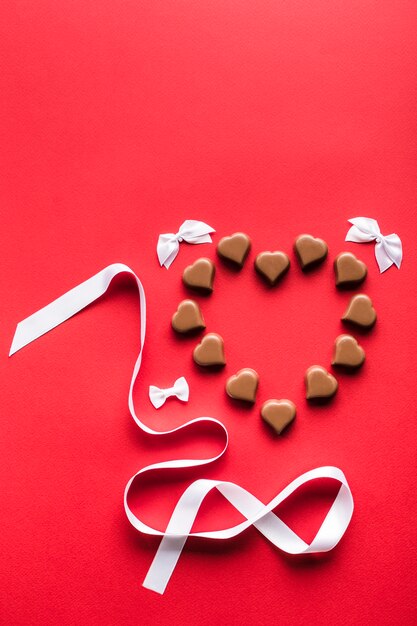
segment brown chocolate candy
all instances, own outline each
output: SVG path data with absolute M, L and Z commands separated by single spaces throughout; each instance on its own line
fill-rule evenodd
M 337 337 L 335 341 L 333 355 L 332 365 L 352 369 L 360 368 L 365 360 L 365 352 L 361 346 L 360 346 L 355 338 L 347 334 L 342 334 Z
M 292 423 L 296 416 L 296 406 L 292 401 L 285 399 L 280 400 L 273 399 L 265 401 L 261 408 L 261 417 L 268 425 L 272 427 L 277 434 L 279 434 L 291 423 Z
M 328 252 L 328 247 L 325 241 L 321 239 L 312 237 L 311 235 L 305 234 L 301 234 L 295 241 L 294 247 L 296 254 L 301 266 L 302 270 L 307 270 L 321 263 L 326 259 Z
M 338 383 L 335 377 L 331 374 L 323 367 L 317 365 L 313 365 L 307 369 L 305 377 L 306 389 L 306 398 L 309 400 L 320 399 L 324 400 L 329 399 L 337 393 Z
M 255 262 L 255 268 L 260 275 L 273 287 L 287 272 L 290 266 L 290 258 L 283 252 L 278 251 L 274 252 L 269 252 L 265 251 L 257 255 Z
M 201 342 L 195 348 L 193 352 L 193 360 L 199 365 L 204 367 L 217 366 L 221 366 L 225 365 L 224 344 L 222 337 L 216 333 L 209 333 L 203 337 Z
M 371 328 L 376 323 L 377 316 L 371 300 L 366 294 L 357 294 L 352 297 L 346 310 L 342 317 L 342 321 L 367 329 Z
M 183 281 L 186 286 L 193 289 L 204 292 L 212 293 L 215 273 L 215 265 L 209 258 L 200 258 L 191 265 L 185 268 L 183 275 Z
M 177 309 L 172 318 L 172 326 L 175 331 L 182 334 L 205 329 L 206 326 L 198 303 L 191 299 L 187 299 L 180 302 Z
M 258 385 L 259 381 L 259 377 L 256 371 L 250 368 L 245 368 L 238 371 L 236 375 L 231 376 L 226 383 L 226 393 L 232 398 L 252 403 L 255 402 Z
M 220 257 L 228 261 L 241 268 L 242 268 L 250 250 L 251 245 L 251 241 L 247 234 L 237 232 L 230 236 L 222 238 L 217 245 L 217 252 Z
M 334 267 L 336 278 L 336 286 L 340 288 L 352 288 L 362 283 L 365 279 L 367 275 L 367 266 L 350 252 L 343 252 L 337 256 L 334 262 Z

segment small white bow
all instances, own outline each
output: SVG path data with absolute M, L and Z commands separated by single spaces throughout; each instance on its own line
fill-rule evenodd
M 186 402 L 189 398 L 189 387 L 185 377 L 180 377 L 174 383 L 173 387 L 165 389 L 161 389 L 156 386 L 151 385 L 149 388 L 149 397 L 151 402 L 156 409 L 160 408 L 165 402 L 168 397 L 175 396 L 180 400 Z
M 395 233 L 384 236 L 381 232 L 377 221 L 371 218 L 359 217 L 348 220 L 352 225 L 346 236 L 345 241 L 358 242 L 356 243 L 368 242 L 376 240 L 375 253 L 376 259 L 381 273 L 387 270 L 391 265 L 395 264 L 399 270 L 402 259 L 402 245 L 400 237 Z
M 193 220 L 185 220 L 176 234 L 170 233 L 160 235 L 158 239 L 157 248 L 158 259 L 161 266 L 163 265 L 168 269 L 178 254 L 179 248 L 179 244 L 183 241 L 192 244 L 210 243 L 212 240 L 209 233 L 216 231 L 204 222 Z

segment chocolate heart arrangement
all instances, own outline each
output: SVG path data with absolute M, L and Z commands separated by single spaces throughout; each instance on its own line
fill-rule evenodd
M 138 470 L 129 480 L 124 491 L 124 510 L 129 521 L 138 532 L 163 537 L 142 586 L 163 594 L 189 535 L 221 540 L 238 535 L 252 524 L 274 545 L 287 554 L 304 554 L 330 551 L 337 545 L 348 527 L 353 511 L 353 498 L 345 476 L 339 468 L 330 466 L 317 467 L 298 476 L 266 504 L 241 486 L 229 481 L 198 479 L 187 487 L 177 502 L 165 532 L 146 525 L 130 507 L 129 492 L 137 477 L 160 469 L 169 470 L 207 465 L 216 461 L 226 452 L 229 440 L 228 429 L 218 418 L 198 417 L 167 431 L 154 431 L 136 414 L 132 390 L 141 368 L 143 348 L 146 335 L 146 299 L 144 287 L 134 271 L 123 263 L 113 263 L 17 324 L 10 351 L 11 355 L 64 322 L 101 297 L 107 290 L 114 277 L 127 273 L 135 280 L 139 296 L 140 320 L 140 349 L 133 369 L 128 396 L 129 411 L 137 426 L 148 435 L 159 436 L 181 431 L 197 423 L 206 423 L 221 430 L 225 445 L 216 456 L 202 459 L 176 459 L 151 464 Z M 303 485 L 320 478 L 333 479 L 341 486 L 326 517 L 311 542 L 307 543 L 281 521 L 272 510 Z M 210 329 L 194 347 L 192 356 L 197 366 L 209 371 L 226 366 L 227 349 L 220 334 L 211 331 L 197 302 L 187 298 L 180 303 L 172 318 L 172 327 L 176 333 L 190 335 Z M 247 520 L 235 526 L 201 532 L 190 532 L 203 500 L 215 488 Z M 213 229 L 205 223 L 186 219 L 177 233 L 160 234 L 157 250 L 159 263 L 168 268 L 176 257 L 181 242 L 196 244 L 210 242 Z M 233 402 L 244 402 L 250 407 L 255 405 L 260 388 L 260 376 L 253 368 L 245 366 L 227 379 L 224 389 Z M 277 289 L 282 277 L 289 272 L 291 263 L 288 255 L 281 251 L 267 251 L 258 253 L 254 264 L 256 273 L 273 290 Z M 328 402 L 338 391 L 337 379 L 321 365 L 313 364 L 305 373 L 306 397 L 309 402 Z M 264 401 L 260 410 L 261 419 L 279 436 L 296 418 L 297 407 L 291 400 L 271 398 Z M 335 340 L 332 367 L 353 371 L 361 367 L 365 358 L 365 352 L 351 334 L 341 334 Z M 215 262 L 202 257 L 184 270 L 183 281 L 186 287 L 212 297 L 216 271 Z M 241 232 L 221 239 L 217 248 L 218 256 L 227 264 L 233 264 L 238 271 L 243 269 L 251 248 L 250 238 Z M 295 241 L 295 252 L 302 270 L 306 272 L 321 264 L 329 254 L 326 243 L 309 235 L 302 235 Z M 366 266 L 349 253 L 342 253 L 335 260 L 336 283 L 339 289 L 349 289 L 360 284 L 366 277 Z M 371 328 L 376 320 L 376 314 L 368 295 L 355 294 L 342 317 L 343 322 L 358 328 Z M 179 377 L 170 388 L 151 386 L 148 394 L 154 407 L 159 408 L 171 395 L 187 402 L 189 390 L 185 377 Z
M 141 368 L 146 331 L 146 299 L 144 287 L 136 273 L 124 263 L 112 263 L 17 324 L 9 354 L 13 354 L 68 320 L 102 296 L 116 276 L 128 273 L 134 280 L 138 289 L 140 314 L 140 349 L 134 366 L 128 393 L 129 412 L 138 427 L 147 435 L 159 436 L 181 431 L 197 423 L 206 423 L 219 429 L 224 438 L 224 447 L 217 456 L 200 459 L 175 459 L 152 464 L 141 468 L 129 479 L 124 492 L 124 509 L 130 523 L 138 532 L 163 537 L 143 583 L 144 587 L 163 594 L 188 537 L 203 537 L 221 541 L 238 535 L 252 525 L 283 553 L 303 555 L 330 551 L 336 546 L 349 526 L 354 506 L 352 494 L 345 476 L 340 468 L 329 466 L 317 467 L 298 476 L 266 504 L 241 486 L 230 481 L 197 479 L 188 486 L 178 500 L 165 531 L 160 531 L 144 523 L 130 507 L 129 492 L 137 477 L 150 472 L 208 465 L 220 459 L 228 448 L 229 436 L 227 428 L 218 418 L 198 417 L 167 431 L 154 431 L 136 414 L 133 396 L 133 389 Z M 304 485 L 322 478 L 338 481 L 340 487 L 327 515 L 311 542 L 307 543 L 280 520 L 273 510 Z M 381 273 L 394 264 L 399 268 L 402 260 L 402 244 L 397 234 L 383 236 L 376 221 L 369 218 L 354 218 L 346 240 L 355 242 L 376 241 L 375 254 Z M 165 233 L 158 237 L 157 254 L 160 265 L 168 269 L 176 257 L 181 243 L 199 244 L 211 242 L 212 227 L 198 220 L 185 220 L 176 233 Z M 202 502 L 214 488 L 247 520 L 227 528 L 197 532 L 191 530 Z M 305 377 L 307 401 L 329 401 L 337 393 L 338 383 L 335 377 L 319 364 L 308 367 Z M 197 366 L 207 370 L 224 367 L 226 363 L 224 341 L 218 333 L 208 332 L 194 349 L 193 356 Z M 254 369 L 245 366 L 226 381 L 226 392 L 233 400 L 255 405 L 260 377 Z M 365 358 L 365 352 L 352 335 L 342 334 L 335 339 L 332 367 L 353 371 L 361 367 Z M 279 436 L 296 418 L 296 405 L 289 399 L 270 399 L 263 402 L 260 412 L 263 419 Z M 256 256 L 255 271 L 274 290 L 291 266 L 289 258 L 285 253 L 265 251 Z M 356 287 L 366 278 L 367 267 L 350 253 L 340 253 L 335 260 L 336 285 L 341 289 Z M 321 264 L 329 254 L 326 243 L 309 235 L 300 235 L 295 242 L 295 252 L 302 270 L 306 272 Z M 174 331 L 181 334 L 199 333 L 207 327 L 197 301 L 187 299 L 180 303 L 172 319 Z M 217 253 L 225 263 L 234 265 L 239 271 L 243 268 L 251 248 L 250 238 L 241 232 L 219 241 Z M 355 294 L 342 317 L 343 322 L 357 328 L 370 329 L 376 322 L 376 313 L 369 297 L 364 294 Z M 198 260 L 185 270 L 183 280 L 187 288 L 198 290 L 210 295 L 213 291 L 216 268 L 211 259 Z M 162 405 L 166 398 L 173 395 L 186 402 L 189 390 L 185 377 L 179 377 L 170 388 L 150 387 L 150 399 L 155 409 Z
M 323 366 L 315 364 L 308 368 L 305 374 L 306 399 L 311 403 L 320 404 L 330 402 L 338 390 L 338 380 Z M 352 372 L 359 369 L 364 363 L 365 353 L 355 337 L 349 334 L 343 334 L 336 337 L 333 350 L 332 366 L 335 370 Z M 264 251 L 257 254 L 253 265 L 257 274 L 272 288 L 277 287 L 284 275 L 289 272 L 291 263 L 289 256 L 284 251 Z M 342 252 L 334 259 L 335 284 L 338 289 L 345 290 L 357 288 L 367 277 L 367 266 L 350 252 Z M 224 341 L 220 334 L 209 331 L 193 349 L 193 359 L 198 366 L 209 369 L 221 368 L 226 365 Z M 255 404 L 259 382 L 259 374 L 251 367 L 244 367 L 225 381 L 225 392 L 234 400 L 250 404 Z M 295 240 L 294 251 L 303 272 L 307 273 L 321 265 L 328 255 L 328 246 L 323 240 L 303 233 Z M 295 405 L 290 399 L 268 399 L 262 405 L 259 416 L 279 435 L 295 420 L 297 410 Z M 217 245 L 217 253 L 220 259 L 240 271 L 244 266 L 252 246 L 250 237 L 244 233 L 238 232 L 221 239 Z M 209 258 L 200 258 L 184 270 L 182 278 L 184 284 L 188 289 L 207 294 L 212 294 L 217 266 Z M 341 318 L 344 324 L 353 328 L 365 330 L 371 329 L 376 321 L 376 313 L 371 300 L 366 294 L 354 294 Z M 172 328 L 180 334 L 194 334 L 204 330 L 206 326 L 199 304 L 195 300 L 188 299 L 181 301 L 172 318 Z

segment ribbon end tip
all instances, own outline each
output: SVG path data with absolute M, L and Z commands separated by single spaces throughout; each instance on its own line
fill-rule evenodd
M 15 335 L 13 338 L 13 339 L 8 356 L 10 357 L 22 347 L 23 346 L 19 346 L 16 341 L 16 333 Z
M 150 582 L 148 584 L 147 579 L 146 577 L 143 583 L 142 582 L 142 587 L 149 590 L 154 592 L 160 595 L 163 595 L 165 590 L 166 586 L 163 588 L 161 588 L 155 585 Z

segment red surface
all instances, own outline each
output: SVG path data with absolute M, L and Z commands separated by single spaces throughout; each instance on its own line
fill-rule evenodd
M 416 622 L 416 312 L 416 254 L 417 6 L 414 0 L 361 0 L 348 2 L 263 0 L 219 1 L 2 0 L 0 7 L 1 89 L 1 317 L 0 321 L 1 411 L 1 622 L 8 625 L 89 624 L 411 624 Z M 297 475 L 318 465 L 333 464 L 344 469 L 357 505 L 352 522 L 339 547 L 324 558 L 293 559 L 283 556 L 253 529 L 234 541 L 216 544 L 189 541 L 163 598 L 140 587 L 158 543 L 135 533 L 126 520 L 122 505 L 123 486 L 134 472 L 150 462 L 189 455 L 200 457 L 217 451 L 222 442 L 207 428 L 160 440 L 140 433 L 127 412 L 128 384 L 138 345 L 138 305 L 132 281 L 117 279 L 106 298 L 8 360 L 7 355 L 16 322 L 115 260 L 129 264 L 143 278 L 149 302 L 149 329 L 143 371 L 135 393 L 138 410 L 148 424 L 164 430 L 200 414 L 220 417 L 230 430 L 231 447 L 221 462 L 200 471 L 171 474 L 146 483 L 133 497 L 144 519 L 163 528 L 180 492 L 200 475 L 237 481 L 266 502 Z M 156 235 L 177 228 L 184 218 L 203 219 L 217 229 L 216 239 L 241 228 L 253 237 L 253 252 L 241 275 L 219 266 L 213 297 L 200 300 L 209 329 L 224 335 L 228 361 L 226 371 L 211 375 L 196 370 L 190 357 L 195 340 L 178 340 L 170 329 L 170 316 L 185 293 L 180 278 L 184 266 L 202 254 L 215 258 L 215 246 L 184 246 L 169 272 L 158 267 L 155 254 Z M 329 407 L 308 407 L 303 396 L 303 371 L 313 363 L 329 365 L 334 337 L 343 330 L 339 320 L 349 296 L 334 289 L 331 260 L 340 250 L 351 250 L 369 264 L 369 277 L 363 289 L 372 296 L 380 318 L 374 332 L 360 338 L 368 357 L 362 372 L 354 376 L 340 375 L 340 392 Z M 309 276 L 302 275 L 296 263 L 277 291 L 267 291 L 251 270 L 255 252 L 270 248 L 291 252 L 294 237 L 302 231 L 322 236 L 330 245 L 330 258 L 323 268 Z M 372 246 L 345 244 L 347 218 L 359 215 L 377 217 L 384 233 L 397 231 L 404 241 L 404 267 L 379 276 Z M 304 537 L 311 540 L 331 501 L 333 490 L 314 488 L 296 497 L 279 512 Z M 257 406 L 243 412 L 224 396 L 224 377 L 247 365 L 257 369 L 261 378 Z M 273 396 L 292 398 L 298 405 L 298 419 L 285 436 L 276 440 L 259 419 L 260 402 Z M 189 379 L 192 397 L 186 407 L 172 400 L 157 413 L 146 398 L 149 383 L 165 385 L 184 373 Z M 196 527 L 219 527 L 239 517 L 215 496 L 203 508 Z

